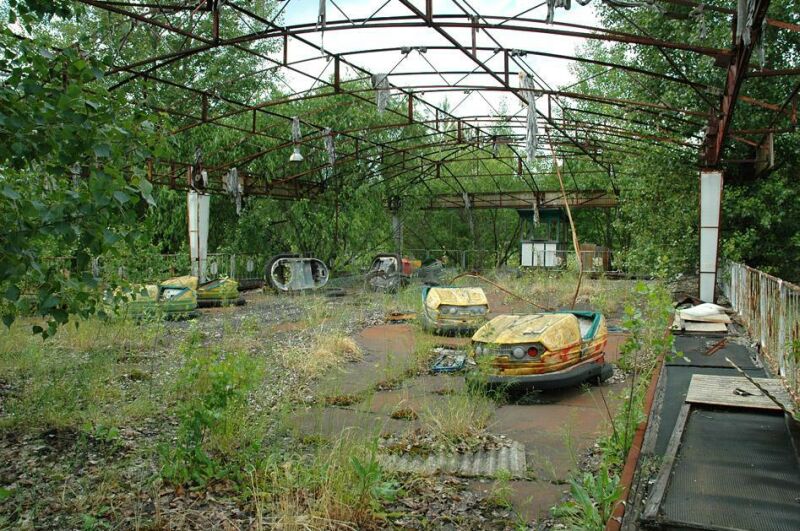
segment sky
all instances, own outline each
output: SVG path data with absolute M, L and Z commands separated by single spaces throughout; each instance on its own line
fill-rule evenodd
M 388 78 L 395 85 L 455 84 L 462 75 L 428 76 L 402 75 L 406 73 L 432 70 L 431 65 L 438 69 L 468 71 L 476 68 L 475 63 L 460 51 L 430 50 L 424 54 L 414 51 L 405 56 L 398 51 L 351 56 L 350 60 L 373 73 L 393 72 Z M 348 30 L 306 34 L 306 38 L 322 46 L 332 53 L 399 46 L 426 47 L 449 44 L 443 37 L 429 27 Z M 500 109 L 504 100 L 509 113 L 518 113 L 523 105 L 515 96 L 499 92 L 458 92 L 445 93 L 428 92 L 422 97 L 439 106 L 446 96 L 456 114 L 461 116 L 493 114 Z M 522 17 L 544 19 L 547 13 L 547 5 L 539 1 L 479 0 L 433 0 L 435 14 L 450 14 L 463 13 L 454 2 L 471 6 L 484 16 L 510 17 L 534 8 Z M 583 39 L 515 31 L 491 30 L 491 34 L 503 48 L 523 49 L 572 55 L 578 51 Z M 569 61 L 528 55 L 524 60 L 538 76 L 537 85 L 553 88 L 565 87 L 576 81 L 569 69 Z M 370 17 L 386 0 L 326 0 L 327 21 Z M 321 56 L 320 52 L 295 40 L 289 39 L 289 61 L 318 57 L 302 65 L 305 72 L 326 78 L 332 74 L 333 64 Z M 290 0 L 283 14 L 283 22 L 287 25 L 315 23 L 319 12 L 319 0 Z M 556 9 L 555 20 L 577 24 L 597 25 L 593 4 L 581 6 L 574 2 L 570 10 Z M 413 13 L 398 0 L 390 0 L 376 16 L 409 16 Z M 313 87 L 313 80 L 300 74 L 288 72 L 285 80 L 297 91 Z M 478 53 L 479 58 L 492 68 L 502 70 L 503 56 L 487 50 Z M 448 32 L 460 42 L 468 45 L 472 42 L 470 29 L 447 28 Z M 473 75 L 460 83 L 498 84 L 486 75 Z M 477 38 L 477 46 L 496 47 L 490 36 L 481 30 Z M 511 85 L 517 87 L 516 65 L 511 64 Z M 424 12 L 425 0 L 413 0 L 415 6 Z M 343 68 L 343 78 L 355 77 L 353 72 Z

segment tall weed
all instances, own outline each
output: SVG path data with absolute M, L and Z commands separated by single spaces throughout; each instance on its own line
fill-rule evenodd
M 235 476 L 239 473 L 239 466 L 246 456 L 259 450 L 261 441 L 257 430 L 252 430 L 254 420 L 249 413 L 247 400 L 251 391 L 262 378 L 263 369 L 257 358 L 237 353 L 221 353 L 216 351 L 190 348 L 187 354 L 187 361 L 178 379 L 177 388 L 179 426 L 175 444 L 161 445 L 159 450 L 162 460 L 162 477 L 170 483 L 203 485 L 211 480 Z
M 346 431 L 336 442 L 319 446 L 311 452 L 286 455 L 273 454 L 261 468 L 253 471 L 251 492 L 257 513 L 272 515 L 268 523 L 272 527 L 283 529 L 355 529 L 380 527 L 380 509 L 383 503 L 394 499 L 398 491 L 398 484 L 385 475 L 377 460 L 377 440 L 360 438 Z
M 554 516 L 559 519 L 561 523 L 567 525 L 568 529 L 586 531 L 600 531 L 605 529 L 606 523 L 611 516 L 614 503 L 621 495 L 622 489 L 618 476 L 610 472 L 604 465 L 594 474 L 586 472 L 569 480 L 571 500 L 556 507 L 553 511 Z

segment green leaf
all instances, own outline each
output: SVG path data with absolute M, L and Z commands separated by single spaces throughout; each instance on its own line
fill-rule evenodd
M 147 179 L 143 178 L 139 181 L 139 186 L 142 196 L 150 206 L 154 207 L 158 205 L 156 203 L 152 195 L 153 186 Z
M 15 315 L 10 313 L 6 314 L 4 314 L 2 318 L 3 322 L 7 328 L 10 328 L 11 324 L 13 324 L 13 323 L 15 319 Z
M 5 298 L 12 302 L 16 302 L 19 298 L 20 294 L 20 289 L 16 285 L 12 285 L 8 287 L 5 293 Z
M 120 204 L 124 204 L 128 202 L 131 198 L 126 193 L 120 190 L 118 190 L 113 192 L 113 196 Z
M 53 294 L 49 294 L 40 305 L 40 309 L 48 310 L 57 306 L 60 302 L 59 298 Z
M 8 198 L 15 201 L 20 199 L 21 195 L 15 190 L 8 185 L 4 185 L 2 189 L 1 193 Z
M 50 313 L 56 323 L 60 324 L 64 324 L 68 322 L 69 315 L 67 311 L 61 309 L 57 309 L 50 312 Z
M 107 229 L 103 229 L 103 239 L 107 244 L 112 245 L 119 241 L 120 237 L 112 231 Z
M 139 182 L 139 188 L 143 195 L 144 196 L 150 195 L 153 189 L 153 185 L 145 178 L 141 178 Z
M 105 143 L 101 143 L 103 144 L 98 144 L 93 147 L 94 152 L 96 156 L 100 157 L 105 158 L 110 156 L 110 146 Z

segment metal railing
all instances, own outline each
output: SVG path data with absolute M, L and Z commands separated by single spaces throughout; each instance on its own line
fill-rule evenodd
M 418 258 L 424 258 L 433 257 L 438 258 L 447 257 L 447 265 L 465 270 L 476 268 L 491 268 L 497 266 L 499 251 L 480 249 L 469 250 L 457 249 L 405 249 L 404 254 Z M 534 250 L 532 258 L 532 265 L 528 267 L 557 270 L 562 270 L 570 268 L 577 269 L 577 263 L 574 250 Z M 588 250 L 582 250 L 580 254 L 584 272 L 596 272 L 607 271 L 611 269 L 611 255 L 610 251 Z M 519 264 L 520 256 L 515 252 L 512 256 L 511 265 Z
M 798 362 L 800 355 L 800 286 L 788 282 L 745 265 L 737 263 L 729 263 L 723 269 L 720 281 L 721 290 L 729 300 L 733 309 L 737 312 L 751 337 L 759 343 L 761 352 L 771 367 L 784 381 L 788 389 L 796 401 L 800 398 L 800 368 Z
M 93 266 L 93 275 L 102 278 L 107 278 L 113 275 L 136 282 L 153 282 L 175 276 L 188 275 L 191 271 L 191 265 L 188 253 L 179 254 L 161 254 L 138 257 L 134 264 L 127 260 L 111 259 L 97 260 Z M 208 253 L 206 263 L 206 273 L 209 278 L 216 278 L 226 276 L 242 282 L 253 281 L 263 281 L 265 266 L 270 257 L 265 255 L 246 254 Z
M 171 254 L 145 254 L 134 257 L 103 257 L 92 260 L 90 273 L 96 278 L 108 281 L 123 279 L 136 283 L 152 283 L 173 277 L 191 274 L 191 265 L 188 253 Z M 266 265 L 272 256 L 263 254 L 208 253 L 206 264 L 206 276 L 211 279 L 225 276 L 237 280 L 242 286 L 254 287 L 263 285 Z M 497 251 L 485 249 L 405 249 L 403 255 L 422 260 L 429 258 L 443 259 L 445 267 L 462 271 L 495 267 L 498 258 Z M 538 251 L 532 267 L 557 271 L 578 268 L 574 251 L 568 250 Z M 334 271 L 331 280 L 331 285 L 346 285 L 360 280 L 370 264 L 372 257 L 365 261 L 353 265 L 346 271 Z M 581 251 L 584 272 L 599 272 L 609 269 L 609 256 L 608 252 Z M 58 264 L 65 271 L 75 274 L 71 257 L 52 257 L 50 261 Z M 518 265 L 518 253 L 509 265 L 514 268 Z

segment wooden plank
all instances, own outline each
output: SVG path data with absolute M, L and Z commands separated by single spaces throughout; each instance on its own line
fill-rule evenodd
M 680 412 L 668 444 L 663 462 L 658 475 L 648 498 L 642 515 L 642 519 L 652 521 L 656 519 L 670 480 L 673 467 L 681 441 L 683 433 L 691 408 L 691 403 L 684 403 Z
M 749 382 L 743 377 L 737 377 L 695 374 L 692 378 L 685 401 L 691 403 L 780 411 L 781 408 L 760 391 L 756 386 Z M 786 391 L 778 379 L 754 378 L 756 382 L 779 400 L 787 409 L 791 409 L 792 403 Z M 743 396 L 734 392 L 738 389 L 752 394 Z
M 683 328 L 686 332 L 695 333 L 722 333 L 727 332 L 727 325 L 723 323 L 705 323 L 689 321 L 682 321 Z

